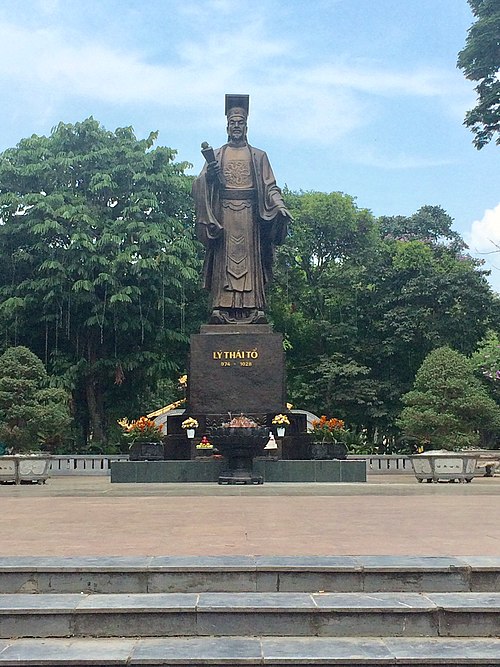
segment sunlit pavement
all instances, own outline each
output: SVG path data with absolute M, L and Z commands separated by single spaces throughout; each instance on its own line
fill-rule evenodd
M 0 555 L 220 555 L 224 554 L 259 555 L 477 555 L 500 556 L 500 478 L 475 478 L 471 484 L 419 484 L 412 475 L 374 474 L 363 484 L 268 483 L 261 486 L 221 486 L 214 484 L 111 484 L 108 477 L 57 477 L 49 479 L 45 485 L 0 485 Z

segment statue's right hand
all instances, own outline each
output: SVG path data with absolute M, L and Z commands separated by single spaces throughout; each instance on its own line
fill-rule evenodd
M 207 163 L 207 169 L 208 175 L 212 178 L 218 178 L 220 173 L 220 168 L 219 164 L 217 160 Z

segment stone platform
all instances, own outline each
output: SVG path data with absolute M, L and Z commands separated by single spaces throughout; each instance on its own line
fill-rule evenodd
M 169 461 L 117 461 L 111 463 L 111 483 L 166 483 L 217 482 L 219 476 L 227 464 L 221 460 L 194 461 L 188 460 L 171 460 Z M 365 461 L 345 460 L 261 460 L 254 461 L 254 473 L 262 476 L 265 482 L 366 482 L 366 465 Z

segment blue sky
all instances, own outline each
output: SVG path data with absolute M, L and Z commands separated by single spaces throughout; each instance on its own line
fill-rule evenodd
M 462 125 L 465 111 L 475 105 L 473 86 L 456 67 L 457 52 L 462 48 L 473 17 L 465 0 L 242 0 L 22 0 L 0 1 L 0 78 L 3 122 L 0 127 L 0 151 L 33 134 L 47 134 L 60 121 L 74 123 L 92 115 L 108 129 L 132 125 L 140 139 L 159 129 L 159 144 L 176 148 L 179 159 L 193 164 L 193 174 L 203 166 L 199 146 L 204 139 L 215 146 L 225 142 L 224 93 L 250 94 L 249 141 L 268 152 L 279 184 L 295 190 L 341 191 L 356 197 L 359 206 L 371 209 L 375 215 L 410 215 L 425 204 L 440 205 L 454 218 L 454 228 L 463 235 L 473 251 L 488 252 L 500 244 L 499 148 L 493 145 L 478 152 L 472 145 L 472 134 Z M 500 292 L 500 253 L 483 256 L 492 270 L 491 284 Z

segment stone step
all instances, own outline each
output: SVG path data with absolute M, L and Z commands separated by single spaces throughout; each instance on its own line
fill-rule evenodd
M 0 557 L 0 593 L 97 593 L 256 592 L 405 592 L 500 592 L 500 558 L 476 557 L 447 558 L 443 557 L 401 557 L 379 556 L 340 557 L 261 557 L 229 556 L 225 557 L 71 557 L 61 558 L 39 557 Z
M 229 593 L 74 594 L 0 594 L 0 638 L 25 637 L 180 637 L 233 636 L 374 637 L 387 635 L 406 637 L 496 637 L 500 635 L 500 593 Z
M 384 637 L 380 638 L 313 638 L 293 637 L 279 638 L 257 637 L 199 638 L 125 639 L 22 639 L 0 642 L 0 667 L 23 665 L 27 667 L 69 667 L 125 665 L 132 667 L 147 665 L 151 667 L 174 665 L 197 667 L 201 664 L 235 667 L 253 665 L 306 667 L 312 665 L 385 667 L 391 665 L 401 667 L 438 665 L 442 667 L 500 665 L 500 639 L 469 638 L 465 639 Z

